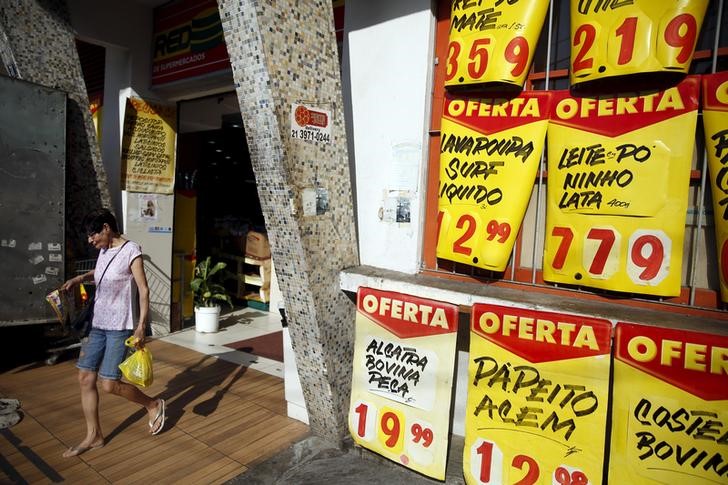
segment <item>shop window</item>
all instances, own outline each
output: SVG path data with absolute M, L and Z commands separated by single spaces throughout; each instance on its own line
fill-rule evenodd
M 564 287 L 544 282 L 542 275 L 546 207 L 545 200 L 547 174 L 546 155 L 535 180 L 530 202 L 508 266 L 503 272 L 490 272 L 476 267 L 436 258 L 438 201 L 440 126 L 445 90 L 444 83 L 450 23 L 450 0 L 440 0 L 437 5 L 436 54 L 431 123 L 423 272 L 442 277 L 487 283 L 491 285 L 529 287 L 538 291 L 558 293 L 559 297 L 601 299 L 628 305 L 663 309 L 718 318 L 726 317 L 720 298 L 714 233 L 712 223 L 712 207 L 709 184 L 702 188 L 703 173 L 706 169 L 702 128 L 699 117 L 690 181 L 688 211 L 686 219 L 680 297 L 664 298 L 610 292 L 584 287 Z M 524 87 L 527 90 L 556 90 L 569 88 L 570 40 L 569 0 L 553 0 L 542 30 L 530 72 Z M 690 70 L 690 74 L 704 74 L 728 69 L 728 24 L 719 18 L 718 2 L 710 2 L 696 47 L 694 58 Z M 702 209 L 703 216 L 699 222 L 698 214 Z

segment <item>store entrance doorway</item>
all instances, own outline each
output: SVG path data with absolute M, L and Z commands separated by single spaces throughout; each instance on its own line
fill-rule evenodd
M 173 329 L 180 329 L 194 325 L 193 301 L 189 285 L 195 264 L 210 256 L 213 261 L 224 261 L 227 266 L 221 278 L 237 310 L 249 305 L 267 311 L 270 291 L 270 252 L 256 253 L 254 258 L 246 257 L 246 241 L 257 234 L 267 244 L 265 225 L 236 96 L 232 92 L 178 103 L 179 131 L 177 145 L 177 165 L 175 197 L 174 268 L 175 295 L 185 295 L 173 308 Z

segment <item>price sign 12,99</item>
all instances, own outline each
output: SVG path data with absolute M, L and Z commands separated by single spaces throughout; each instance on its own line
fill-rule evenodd
M 623 75 L 651 72 L 669 72 L 686 73 L 690 65 L 709 0 L 694 0 L 687 2 L 664 2 L 645 0 L 626 2 L 604 2 L 571 0 L 571 64 L 570 75 L 572 84 Z
M 448 50 L 446 62 L 445 86 L 450 87 L 494 82 L 522 86 L 529 70 L 548 6 L 548 0 L 517 1 L 509 0 L 500 2 L 489 2 L 488 6 L 476 1 L 453 1 L 451 9 L 451 21 Z

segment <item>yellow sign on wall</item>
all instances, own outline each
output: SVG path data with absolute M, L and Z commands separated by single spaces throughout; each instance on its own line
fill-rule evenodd
M 532 0 L 484 2 L 472 0 L 453 0 L 451 7 L 451 20 L 445 80 L 445 88 L 495 82 L 522 86 L 529 71 L 549 2 L 548 0 Z
M 609 467 L 609 483 L 642 485 L 647 484 L 686 483 L 700 485 L 728 483 L 728 337 L 686 331 L 619 323 L 616 328 L 611 441 Z
M 566 91 L 554 92 L 548 138 L 547 214 L 544 259 L 544 280 L 624 292 L 671 296 L 680 294 L 684 228 L 698 103 L 699 81 L 698 76 L 690 76 L 678 85 L 664 90 L 595 98 L 574 98 Z
M 469 383 L 466 411 L 466 429 L 463 462 L 465 479 L 469 485 L 532 484 L 598 484 L 602 482 L 609 389 L 611 334 L 612 327 L 609 321 L 586 317 L 492 305 L 476 304 L 472 310 L 469 363 L 468 369 Z
M 438 479 L 444 479 L 449 435 L 449 424 L 458 316 L 458 309 L 455 305 L 393 292 L 386 292 L 363 287 L 358 290 L 349 428 L 355 442 L 409 468 Z
M 545 92 L 524 92 L 513 99 L 446 95 L 441 126 L 439 201 L 437 257 L 496 271 L 503 271 L 507 264 L 530 198 L 544 145 L 549 113 L 550 94 Z
M 152 103 L 136 98 L 128 98 L 124 115 L 124 125 L 121 160 L 122 165 L 121 182 L 123 189 L 133 192 L 172 194 L 174 189 L 175 175 L 176 107 Z
M 703 122 L 711 185 L 713 205 L 713 216 L 719 266 L 720 289 L 722 301 L 728 301 L 728 71 L 703 77 Z
M 610 2 L 596 1 L 571 0 L 571 60 L 570 79 L 572 85 L 583 82 L 623 75 L 656 72 L 687 73 L 690 65 L 709 0 L 684 0 L 675 2 L 648 0 L 614 1 Z

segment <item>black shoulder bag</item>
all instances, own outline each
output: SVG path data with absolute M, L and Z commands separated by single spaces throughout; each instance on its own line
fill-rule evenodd
M 103 272 L 96 287 L 94 295 L 73 320 L 70 326 L 70 330 L 73 335 L 79 339 L 82 339 L 88 336 L 92 327 L 94 311 L 95 296 L 106 272 L 111 265 L 114 259 L 121 251 L 128 241 L 126 240 L 119 250 L 110 260 Z

